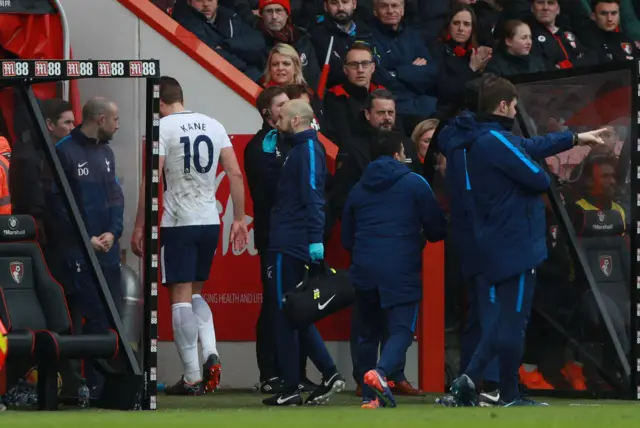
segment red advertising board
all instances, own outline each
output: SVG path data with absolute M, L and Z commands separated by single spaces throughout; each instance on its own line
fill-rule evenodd
M 255 341 L 255 328 L 262 300 L 262 287 L 260 276 L 259 258 L 255 248 L 253 226 L 253 208 L 245 179 L 246 211 L 250 239 L 248 246 L 239 251 L 234 251 L 229 240 L 230 229 L 233 219 L 233 203 L 230 196 L 229 183 L 224 172 L 221 168 L 218 172 L 218 184 L 216 194 L 221 221 L 221 233 L 209 280 L 205 284 L 202 294 L 204 299 L 209 303 L 213 313 L 217 339 L 221 341 Z M 317 323 L 324 340 L 349 340 L 350 312 L 346 310 Z M 166 341 L 173 340 L 170 303 L 167 290 L 162 286 L 159 295 L 159 339 Z M 330 255 L 329 262 L 333 267 L 342 268 L 347 267 L 346 254 L 339 246 L 339 235 L 335 234 L 326 252 Z M 238 160 L 242 169 L 244 161 L 243 156 L 244 150 L 253 135 L 233 135 L 231 137 Z

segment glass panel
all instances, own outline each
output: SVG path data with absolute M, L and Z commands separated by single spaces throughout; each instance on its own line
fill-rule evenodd
M 629 135 L 631 112 L 631 70 L 624 70 L 556 80 L 517 85 L 528 128 L 538 134 L 569 129 L 577 133 L 607 126 L 608 132 L 604 135 L 605 145 L 594 148 L 579 147 L 546 159 L 547 164 L 554 177 L 580 246 L 585 253 L 589 269 L 595 280 L 598 293 L 590 288 L 582 267 L 569 247 L 565 228 L 546 197 L 547 213 L 547 242 L 549 257 L 539 268 L 534 307 L 527 333 L 525 357 L 521 373 L 521 382 L 533 389 L 563 389 L 605 391 L 621 387 L 628 388 L 629 380 L 624 371 L 628 363 L 630 344 L 628 335 L 630 318 L 629 244 L 627 231 L 630 223 L 629 200 Z
M 9 109 L 13 112 L 13 119 L 8 125 L 13 128 L 12 155 L 10 170 L 10 188 L 13 213 L 33 215 L 38 225 L 38 239 L 51 274 L 64 288 L 70 313 L 73 319 L 75 333 L 102 333 L 112 326 L 101 296 L 97 280 L 78 231 L 72 219 L 64 194 L 55 177 L 55 169 L 45 152 L 46 144 L 39 136 L 37 123 L 32 120 L 27 99 L 21 96 L 19 90 L 3 89 L 12 92 Z M 131 269 L 121 264 L 121 254 L 119 239 L 122 232 L 125 203 L 111 144 L 90 139 L 77 127 L 72 139 L 65 138 L 81 118 L 74 118 L 69 105 L 58 100 L 39 101 L 41 110 L 47 122 L 51 144 L 55 144 L 57 153 L 71 187 L 73 195 L 90 238 L 94 237 L 94 250 L 114 300 L 120 312 L 125 329 L 124 333 L 136 351 L 141 337 L 141 327 L 143 317 L 141 287 L 138 277 Z M 80 376 L 79 363 L 71 363 L 60 368 L 63 378 L 63 394 L 70 396 L 77 394 Z M 90 386 L 100 379 L 85 363 L 85 375 Z M 90 136 L 99 135 L 101 139 L 111 139 L 107 128 L 98 131 L 85 128 Z M 120 360 L 109 364 L 115 370 L 125 369 Z M 137 198 L 128 202 L 132 207 L 137 205 Z M 111 112 L 101 110 L 107 117 Z
M 459 258 L 452 237 L 450 229 L 445 240 L 445 285 L 444 289 L 445 297 L 445 321 L 446 381 L 448 385 L 458 373 L 460 364 L 459 350 L 460 334 L 463 328 L 464 316 L 466 309 L 466 289 L 462 277 Z M 447 218 L 450 214 L 449 197 L 445 180 L 446 174 L 446 158 L 436 149 L 428 147 L 424 161 L 429 167 L 431 174 L 428 181 Z M 420 147 L 417 141 L 416 146 L 419 151 Z M 417 136 L 419 140 L 422 136 Z

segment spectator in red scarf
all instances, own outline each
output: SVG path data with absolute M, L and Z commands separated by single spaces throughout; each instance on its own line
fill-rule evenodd
M 467 82 L 476 78 L 482 73 L 492 56 L 492 49 L 485 46 L 478 46 L 476 35 L 477 29 L 477 22 L 475 14 L 471 6 L 466 4 L 456 4 L 450 13 L 436 45 L 433 50 L 439 68 L 438 81 L 438 100 L 440 105 L 456 104 L 464 92 L 464 87 Z
M 317 57 L 310 37 L 307 31 L 294 25 L 291 20 L 291 9 L 289 0 L 260 0 L 259 5 L 261 20 L 257 23 L 257 27 L 261 32 L 265 38 L 266 44 L 269 49 L 278 44 L 287 44 L 292 46 L 298 54 L 304 77 L 307 83 L 313 88 L 317 88 L 320 72 L 320 67 L 317 61 Z

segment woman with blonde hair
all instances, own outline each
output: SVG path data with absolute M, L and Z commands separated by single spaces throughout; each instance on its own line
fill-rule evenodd
M 284 87 L 291 84 L 307 84 L 302 72 L 302 64 L 299 56 L 296 50 L 290 45 L 282 43 L 278 43 L 270 51 L 261 82 L 264 87 L 277 86 Z
M 412 133 L 411 138 L 415 145 L 421 163 L 423 163 L 433 135 L 439 123 L 439 119 L 426 119 L 419 123 L 414 129 Z

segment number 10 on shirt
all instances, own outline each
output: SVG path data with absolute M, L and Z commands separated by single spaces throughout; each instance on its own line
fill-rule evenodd
M 191 159 L 193 155 L 193 165 L 198 173 L 208 173 L 211 169 L 214 161 L 213 157 L 214 151 L 213 143 L 207 135 L 203 134 L 198 136 L 193 141 L 187 136 L 180 137 L 180 144 L 183 145 L 184 153 L 184 173 L 187 174 L 191 173 Z M 200 152 L 201 154 L 201 143 L 205 143 L 208 156 L 206 166 L 202 166 Z

